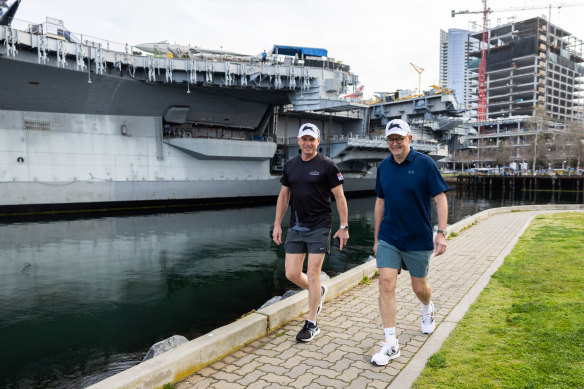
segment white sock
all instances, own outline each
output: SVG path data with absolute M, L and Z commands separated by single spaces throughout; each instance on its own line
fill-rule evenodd
M 391 342 L 392 342 L 396 339 L 395 332 L 395 327 L 390 327 L 388 328 L 384 328 L 385 337 L 386 341 Z
M 422 314 L 424 314 L 424 315 L 430 312 L 431 310 L 431 304 L 426 305 L 422 303 L 421 306 Z
M 307 319 L 308 322 L 314 325 L 318 324 L 315 322 L 317 321 L 308 320 Z

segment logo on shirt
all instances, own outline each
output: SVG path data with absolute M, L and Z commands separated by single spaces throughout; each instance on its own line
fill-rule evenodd
M 413 174 L 411 175 L 415 174 L 415 170 L 410 170 L 409 169 L 408 174 Z
M 314 176 L 319 176 L 320 172 L 319 174 L 319 171 L 311 171 L 310 170 L 309 175 Z
M 341 181 L 343 180 L 343 177 L 341 173 L 339 172 L 337 175 L 338 180 Z

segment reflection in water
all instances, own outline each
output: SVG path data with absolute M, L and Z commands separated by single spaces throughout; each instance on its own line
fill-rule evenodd
M 284 252 L 282 246 L 275 246 L 270 239 L 275 207 L 271 205 L 262 207 L 166 214 L 10 224 L 0 225 L 0 340 L 5 351 L 0 358 L 0 387 L 17 388 L 61 388 L 85 386 L 138 363 L 152 344 L 174 334 L 181 334 L 191 339 L 236 319 L 245 313 L 257 308 L 274 295 L 280 295 L 294 286 L 284 278 Z M 342 253 L 335 249 L 325 261 L 323 270 L 333 276 L 364 262 L 372 252 L 373 236 L 373 197 L 349 200 L 351 239 Z M 574 202 L 568 194 L 552 198 L 541 192 L 525 200 L 521 193 L 497 197 L 492 194 L 458 192 L 454 190 L 448 193 L 450 223 L 491 207 L 525 203 Z

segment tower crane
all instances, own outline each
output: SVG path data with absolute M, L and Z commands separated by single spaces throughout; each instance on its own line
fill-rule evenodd
M 471 11 L 467 10 L 459 11 L 451 10 L 451 16 L 454 17 L 458 14 L 483 14 L 483 25 L 481 45 L 481 59 L 479 63 L 479 85 L 478 108 L 478 113 L 477 120 L 482 121 L 486 120 L 486 90 L 485 92 L 486 83 L 485 79 L 486 75 L 486 53 L 488 42 L 488 14 L 494 12 L 508 12 L 541 9 L 549 9 L 550 17 L 551 17 L 551 8 L 561 8 L 575 6 L 584 6 L 584 3 L 573 3 L 542 6 L 531 6 L 502 9 L 493 10 L 487 6 L 487 0 L 482 0 L 483 4 L 483 10 L 479 11 Z M 480 127 L 478 132 L 482 132 L 482 127 Z
M 419 78 L 419 83 L 418 94 L 422 95 L 421 84 L 421 75 L 422 73 L 425 69 L 418 66 L 417 66 L 411 62 L 409 62 L 410 64 L 415 70 L 418 74 Z
M 584 6 L 584 3 L 564 3 L 560 4 L 552 4 L 537 6 L 514 7 L 494 10 L 487 7 L 487 13 L 500 12 L 511 12 L 528 10 L 547 9 L 558 8 L 558 9 L 567 7 L 578 6 Z M 483 10 L 477 11 L 473 11 L 465 10 L 459 11 L 451 10 L 451 16 L 454 17 L 460 14 L 480 14 L 485 12 L 484 8 Z

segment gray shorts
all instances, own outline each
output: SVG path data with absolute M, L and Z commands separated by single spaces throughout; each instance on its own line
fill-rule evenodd
M 402 251 L 382 240 L 378 240 L 376 260 L 378 268 L 389 268 L 400 269 L 402 258 L 411 276 L 419 278 L 423 278 L 427 276 L 429 268 L 430 257 L 432 253 L 432 250 L 424 251 Z
M 288 229 L 285 244 L 285 252 L 292 254 L 308 253 L 315 254 L 328 254 L 330 251 L 330 244 L 331 228 L 317 228 L 317 229 L 306 231 L 300 231 L 292 229 Z

